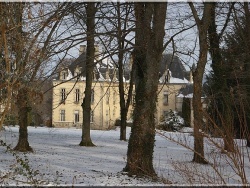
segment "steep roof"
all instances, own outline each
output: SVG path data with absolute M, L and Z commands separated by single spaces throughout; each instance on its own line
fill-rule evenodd
M 185 83 L 188 82 L 185 77 L 186 73 L 186 71 L 183 65 L 178 57 L 171 54 L 163 54 L 162 58 L 160 63 L 159 78 L 167 71 L 167 69 L 171 71 L 171 77 L 183 82 L 184 79 Z M 94 69 L 95 75 L 96 80 L 103 79 L 118 80 L 118 72 L 117 68 L 113 67 L 109 67 L 102 59 L 98 61 L 97 61 Z M 74 74 L 75 76 L 74 72 L 77 66 L 80 68 L 81 72 L 81 76 L 86 77 L 86 53 L 82 53 L 79 57 L 72 62 L 68 67 L 73 76 Z M 124 69 L 124 76 L 125 80 L 129 80 L 130 78 L 130 70 Z M 115 79 L 113 79 L 113 78 L 115 74 Z
M 86 67 L 86 53 L 82 53 L 79 57 L 70 64 L 69 68 L 73 75 L 74 75 L 74 71 L 77 66 L 82 67 Z M 82 69 L 83 73 L 84 71 L 84 76 L 86 76 L 86 74 L 85 69 Z
M 162 59 L 160 65 L 160 78 L 168 68 L 171 72 L 171 76 L 175 78 L 178 78 L 183 80 L 185 77 L 185 72 L 186 72 L 185 68 L 178 57 L 171 54 L 163 54 Z

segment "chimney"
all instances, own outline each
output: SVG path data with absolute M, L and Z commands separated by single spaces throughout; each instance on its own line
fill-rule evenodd
M 191 83 L 193 83 L 193 73 L 191 69 L 190 71 L 189 75 L 190 73 L 189 78 L 190 76 L 189 81 Z

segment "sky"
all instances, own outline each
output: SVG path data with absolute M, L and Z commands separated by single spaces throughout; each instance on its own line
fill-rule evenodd
M 190 14 L 190 7 L 186 4 L 172 2 L 174 3 L 169 3 L 167 13 L 165 38 L 163 42 L 167 42 L 171 36 L 172 36 L 177 32 L 183 29 L 188 27 L 194 23 L 191 19 L 187 19 L 186 16 Z M 187 70 L 189 70 L 193 63 L 196 63 L 198 54 L 197 36 L 197 32 L 194 26 L 194 28 L 188 30 L 182 33 L 175 37 L 175 50 L 182 52 L 175 54 L 180 57 L 183 63 Z M 81 44 L 87 44 L 84 41 L 84 31 L 79 24 L 73 25 L 68 17 L 60 26 L 61 27 L 60 31 L 65 33 L 62 36 L 59 31 L 54 37 L 71 36 L 76 35 L 78 36 L 73 37 L 76 42 L 75 43 L 79 43 L 70 49 L 67 53 L 67 57 L 72 57 L 77 58 L 79 54 L 79 48 Z M 99 22 L 96 32 L 105 32 L 105 28 L 108 24 L 107 20 Z M 170 43 L 164 53 L 172 53 L 173 49 L 171 43 Z M 130 40 L 134 37 L 134 33 L 130 33 L 126 39 Z M 97 36 L 95 39 L 97 43 L 99 43 L 102 47 L 102 41 L 101 43 Z M 184 55 L 185 53 L 189 53 L 191 52 L 194 54 L 191 56 Z M 64 56 L 66 52 L 62 52 L 59 58 Z M 107 29 L 111 29 L 111 24 Z M 59 57 L 55 56 L 55 60 Z M 83 33 L 78 35 L 77 33 Z M 59 45 L 57 49 L 60 49 Z M 68 46 L 66 43 L 64 45 Z M 83 40 L 82 42 L 79 41 Z M 134 42 L 134 40 L 131 41 Z
M 147 186 L 158 186 L 169 185 L 168 183 L 178 185 L 222 184 L 223 182 L 235 185 L 241 184 L 240 177 L 235 173 L 234 163 L 230 159 L 211 143 L 212 140 L 221 145 L 223 140 L 217 138 L 205 139 L 205 156 L 212 164 L 216 164 L 216 170 L 220 172 L 220 177 L 216 174 L 211 165 L 199 165 L 192 162 L 193 152 L 188 147 L 193 148 L 193 143 L 192 128 L 183 128 L 181 132 L 167 132 L 157 130 L 155 145 L 153 162 L 155 170 L 159 178 L 159 181 L 151 181 L 150 179 L 129 177 L 122 170 L 126 164 L 126 157 L 128 141 L 119 141 L 119 128 L 111 130 L 91 130 L 91 134 L 92 140 L 96 147 L 83 147 L 79 146 L 81 138 L 81 129 L 71 128 L 66 128 L 28 127 L 29 139 L 30 146 L 34 149 L 34 153 L 17 153 L 23 160 L 27 159 L 28 165 L 32 171 L 36 173 L 32 178 L 42 185 L 58 186 L 62 185 L 75 186 L 136 186 L 140 185 Z M 0 146 L 0 179 L 1 185 L 27 185 L 29 181 L 32 181 L 31 177 L 25 175 L 25 171 L 20 166 L 11 152 L 7 151 L 5 147 Z M 18 136 L 18 127 L 9 126 L 0 132 L 0 139 L 7 143 L 12 148 L 17 144 Z M 245 140 L 234 140 L 244 157 L 245 172 L 249 183 L 250 180 L 250 163 L 245 146 Z M 127 128 L 127 138 L 129 138 L 131 128 Z

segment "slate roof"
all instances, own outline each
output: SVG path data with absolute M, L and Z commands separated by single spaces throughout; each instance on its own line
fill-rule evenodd
M 175 78 L 183 79 L 187 77 L 185 77 L 186 72 L 185 68 L 178 57 L 171 54 L 163 54 L 163 56 L 160 65 L 160 78 L 164 73 L 166 69 L 169 69 L 171 72 L 171 76 Z
M 186 96 L 193 93 L 193 84 L 189 84 L 187 85 L 185 86 L 187 87 L 184 87 L 179 90 L 179 94 L 181 94 L 185 96 Z
M 189 96 L 193 96 L 194 89 L 193 84 L 187 84 L 186 86 L 181 88 L 179 91 L 179 97 L 186 97 L 193 98 Z M 202 97 L 205 97 L 206 96 L 203 88 L 202 90 Z M 203 86 L 204 88 L 204 85 Z
M 175 78 L 183 79 L 186 78 L 186 71 L 183 65 L 178 57 L 171 54 L 163 54 L 163 55 L 162 59 L 160 63 L 159 78 L 160 78 L 168 68 L 171 72 L 171 76 Z M 99 61 L 95 63 L 99 65 L 94 67 L 96 68 L 94 70 L 95 74 L 95 78 L 98 79 L 102 78 L 106 79 L 107 75 L 106 73 L 108 70 L 108 73 L 109 79 L 113 80 L 115 74 L 118 81 L 118 69 L 114 67 L 109 67 L 100 60 Z M 76 67 L 79 66 L 81 69 L 81 76 L 86 77 L 86 69 L 82 67 L 86 67 L 86 53 L 82 53 L 78 58 L 71 63 L 68 67 L 72 74 L 72 75 L 76 75 L 74 73 Z M 130 78 L 130 71 L 126 69 L 124 71 L 124 76 L 125 80 L 129 80 Z M 114 71 L 116 72 L 114 75 Z

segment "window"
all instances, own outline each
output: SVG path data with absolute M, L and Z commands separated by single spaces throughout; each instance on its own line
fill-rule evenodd
M 62 80 L 66 80 L 66 79 L 68 75 L 67 76 L 67 71 L 63 71 L 62 74 L 61 80 L 62 78 Z
M 65 121 L 65 110 L 61 110 L 60 113 L 60 121 Z
M 66 91 L 64 87 L 62 90 L 61 88 L 61 102 L 65 102 L 66 98 Z
M 74 113 L 74 118 L 75 116 L 74 121 L 76 123 L 80 122 L 79 121 L 79 110 L 75 110 Z
M 168 93 L 169 92 L 165 91 L 163 93 L 163 103 L 164 105 L 168 105 Z
M 90 118 L 90 122 L 93 123 L 94 121 L 94 113 L 95 112 L 91 111 Z
M 80 89 L 76 89 L 75 92 L 75 102 L 78 103 L 79 103 L 80 97 Z

